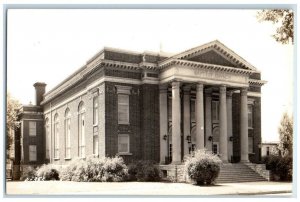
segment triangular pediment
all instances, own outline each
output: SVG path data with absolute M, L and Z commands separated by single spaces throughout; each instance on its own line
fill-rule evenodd
M 204 63 L 219 65 L 232 67 L 250 70 L 256 70 L 256 68 L 249 63 L 230 49 L 217 40 L 208 43 L 188 50 L 173 56 L 172 58 L 176 58 L 177 59 L 190 61 Z

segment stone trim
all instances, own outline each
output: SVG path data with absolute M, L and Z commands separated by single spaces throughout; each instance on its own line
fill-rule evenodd
M 249 79 L 249 81 L 248 81 L 250 85 L 256 86 L 260 87 L 267 83 L 268 82 L 263 80 Z
M 244 69 L 233 67 L 226 66 L 213 64 L 197 62 L 170 58 L 160 63 L 158 68 L 161 70 L 174 65 L 178 65 L 196 68 L 207 69 L 217 70 L 222 71 L 240 74 L 244 74 L 249 75 L 258 71 Z

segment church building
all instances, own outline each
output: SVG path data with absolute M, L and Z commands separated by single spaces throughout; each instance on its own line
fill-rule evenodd
M 51 91 L 45 92 L 46 83 L 35 83 L 36 93 L 36 106 L 24 106 L 24 113 L 20 118 L 23 125 L 18 133 L 22 147 L 18 157 L 23 166 L 34 163 L 39 164 L 46 162 L 62 165 L 77 157 L 84 158 L 91 156 L 99 157 L 120 155 L 127 163 L 136 160 L 152 160 L 163 165 L 168 164 L 181 164 L 185 156 L 197 149 L 206 149 L 218 154 L 223 162 L 227 163 L 250 162 L 255 163 L 260 161 L 261 129 L 261 88 L 266 82 L 261 79 L 261 72 L 240 56 L 220 42 L 216 40 L 174 55 L 169 55 L 161 53 L 145 52 L 141 53 L 111 48 L 105 48 L 95 55 L 83 66 L 56 86 Z M 22 121 L 22 116 L 27 118 Z

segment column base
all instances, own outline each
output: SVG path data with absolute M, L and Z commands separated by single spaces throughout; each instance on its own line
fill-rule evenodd
M 241 160 L 240 163 L 249 163 L 251 161 L 247 160 Z
M 159 164 L 161 165 L 165 165 L 167 163 L 164 161 L 160 161 Z

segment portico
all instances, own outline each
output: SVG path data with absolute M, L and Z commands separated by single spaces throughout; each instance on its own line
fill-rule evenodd
M 253 79 L 249 79 L 251 75 L 257 71 L 246 62 L 241 60 L 237 55 L 226 52 L 217 46 L 213 46 L 208 49 L 216 54 L 221 52 L 224 57 L 232 62 L 232 66 L 209 63 L 204 63 L 197 61 L 203 50 L 192 50 L 185 52 L 161 62 L 160 67 L 160 100 L 159 104 L 160 108 L 160 164 L 181 164 L 184 156 L 189 154 L 196 149 L 206 149 L 218 154 L 223 162 L 232 162 L 233 150 L 233 126 L 238 128 L 238 133 L 234 133 L 236 138 L 235 142 L 239 142 L 239 152 L 240 162 L 249 162 L 248 139 L 248 90 Z M 233 109 L 238 110 L 239 120 L 233 123 Z M 238 106 L 233 106 L 233 94 L 238 102 Z

